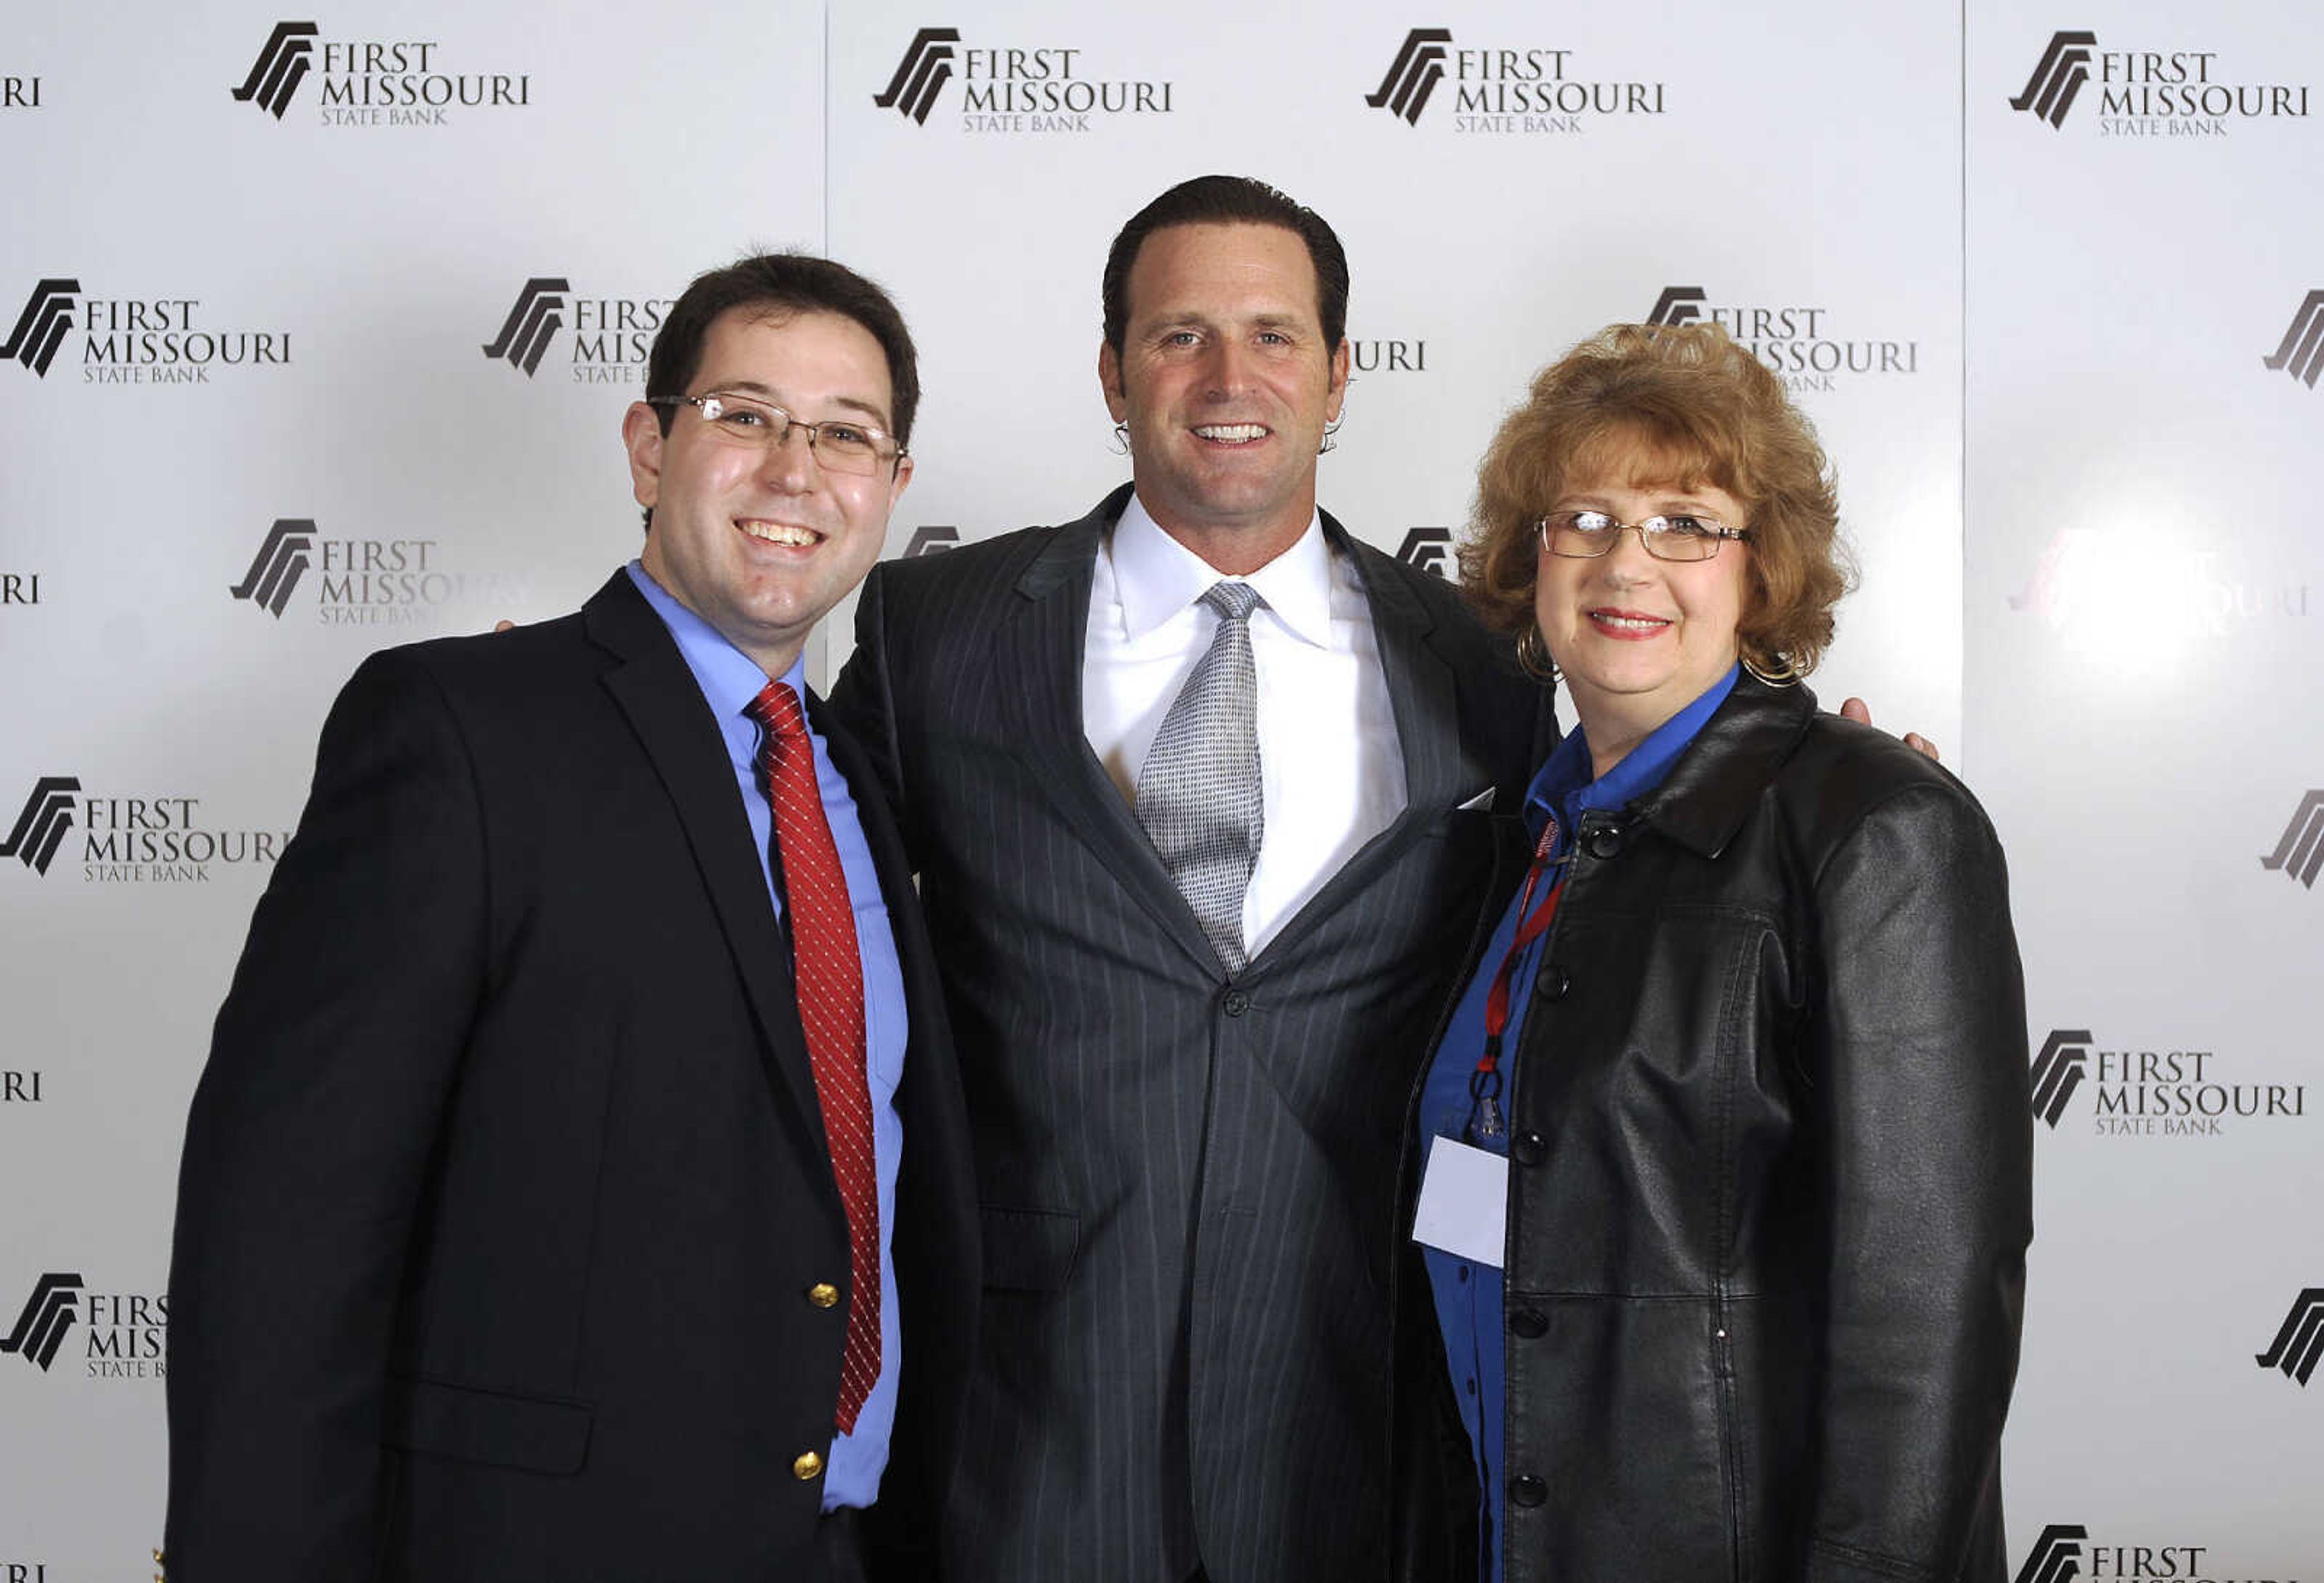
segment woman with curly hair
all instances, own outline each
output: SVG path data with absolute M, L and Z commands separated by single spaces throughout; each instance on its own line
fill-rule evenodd
M 1416 1228 L 1436 1324 L 1415 1323 L 1405 1410 L 1434 1418 L 1445 1487 L 1475 1498 L 1477 1553 L 1447 1556 L 1445 1577 L 1578 1583 L 2006 1578 L 1997 1450 L 2018 1353 L 2032 1152 L 2021 980 L 1999 842 L 1974 797 L 1945 770 L 1895 740 L 1823 713 L 1801 681 L 1829 643 L 1846 577 L 1825 455 L 1774 375 L 1717 327 L 1615 326 L 1545 370 L 1487 453 L 1462 571 L 1475 604 L 1540 675 L 1560 678 L 1577 724 L 1535 778 L 1503 870 L 1509 900 L 1478 953 L 1416 1097 Z

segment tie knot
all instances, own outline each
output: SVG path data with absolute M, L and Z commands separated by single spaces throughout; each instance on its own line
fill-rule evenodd
M 1246 620 L 1260 602 L 1259 595 L 1248 584 L 1235 581 L 1222 581 L 1215 584 L 1201 596 L 1200 602 L 1213 609 L 1224 620 L 1231 621 Z
M 794 736 L 805 734 L 806 725 L 798 695 L 786 683 L 778 680 L 770 682 L 746 707 L 746 713 L 771 736 Z

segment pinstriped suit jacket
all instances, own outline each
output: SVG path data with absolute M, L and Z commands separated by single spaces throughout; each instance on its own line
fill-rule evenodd
M 947 1575 L 982 1583 L 1181 1583 L 1199 1563 L 1213 1583 L 1346 1583 L 1389 1573 L 1389 1304 L 1400 1127 L 1435 1016 L 1471 942 L 1496 843 L 1508 840 L 1529 768 L 1553 732 L 1546 695 L 1523 682 L 1443 582 L 1354 542 L 1326 515 L 1334 549 L 1354 557 L 1370 596 L 1406 770 L 1409 804 L 1231 982 L 1084 736 L 1080 689 L 1094 556 L 1130 492 L 1126 486 L 1081 520 L 876 568 L 858 606 L 857 646 L 832 703 L 879 764 L 918 870 L 970 1100 L 984 1238 L 984 1303 L 946 1534 Z M 1455 811 L 1489 786 L 1496 812 Z

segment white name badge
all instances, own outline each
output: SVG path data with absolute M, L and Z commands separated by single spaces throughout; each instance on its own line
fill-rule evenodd
M 1508 1158 L 1441 1135 L 1432 1139 L 1416 1210 L 1414 1238 L 1423 1244 L 1498 1270 L 1504 1264 Z

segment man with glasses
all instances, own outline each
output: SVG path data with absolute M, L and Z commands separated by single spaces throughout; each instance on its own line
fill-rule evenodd
M 1390 1284 L 1415 1278 L 1393 1227 L 1401 1129 L 1434 1018 L 1471 942 L 1526 778 L 1554 738 L 1545 693 L 1526 683 L 1442 582 L 1360 544 L 1316 507 L 1316 469 L 1348 382 L 1346 256 L 1322 217 L 1257 180 L 1210 176 L 1167 191 L 1122 227 L 1104 272 L 1101 387 L 1130 451 L 1132 479 L 1080 520 L 878 567 L 858 609 L 858 646 L 834 698 L 881 766 L 920 877 L 968 1088 L 983 1227 L 985 1301 L 945 1543 L 951 1575 L 977 1583 L 1339 1583 L 1449 1574 L 1419 1543 L 1460 1508 L 1433 1488 L 1444 1452 L 1425 1451 L 1391 1480 Z M 1392 1525 L 1390 1497 L 1410 1501 L 1422 1521 Z
M 778 1578 L 842 1583 L 914 1562 L 934 1536 L 878 1520 L 938 1510 L 974 1312 L 975 1226 L 960 1090 L 904 853 L 863 757 L 806 693 L 800 653 L 813 625 L 866 574 L 909 476 L 916 355 L 899 315 L 876 286 L 825 260 L 758 256 L 699 278 L 674 305 L 622 430 L 646 545 L 576 615 L 505 636 L 429 642 L 373 656 L 344 690 L 324 731 L 310 803 L 257 911 L 188 1125 L 171 1283 L 170 1575 L 187 1581 Z

